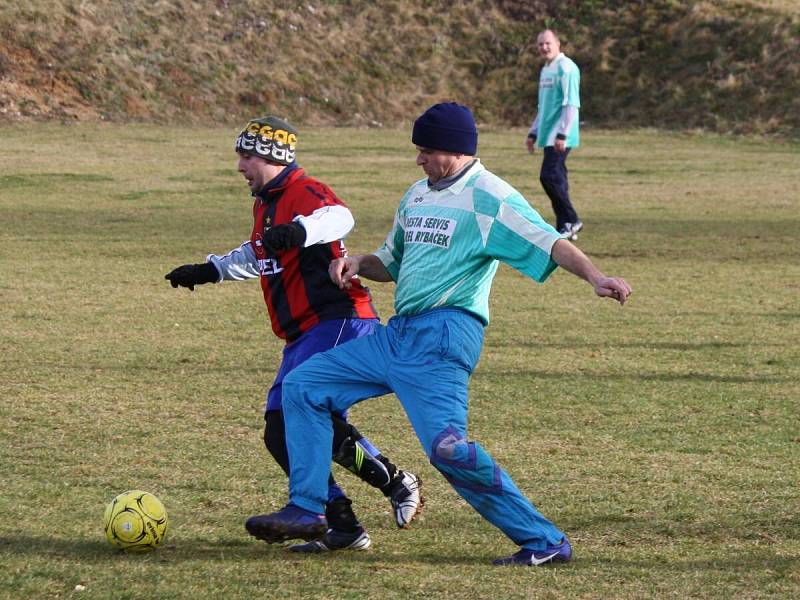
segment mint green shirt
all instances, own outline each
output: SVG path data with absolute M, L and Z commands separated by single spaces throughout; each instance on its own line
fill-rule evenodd
M 561 52 L 551 63 L 542 68 L 539 81 L 537 121 L 537 147 L 553 146 L 559 129 L 559 125 L 564 115 L 561 110 L 567 106 L 574 106 L 576 110 L 580 108 L 580 70 L 574 62 Z M 565 133 L 567 147 L 574 148 L 579 145 L 579 119 L 577 113 Z
M 554 228 L 545 222 L 517 190 L 487 170 L 477 159 L 464 175 L 447 188 L 440 191 L 431 190 L 424 179 L 413 184 L 402 198 L 391 229 L 382 247 L 375 253 L 397 283 L 395 294 L 395 312 L 400 315 L 411 315 L 439 307 L 457 307 L 471 312 L 488 325 L 489 319 L 488 301 L 492 282 L 500 260 L 539 282 L 545 281 L 557 266 L 550 256 L 553 245 L 560 237 Z

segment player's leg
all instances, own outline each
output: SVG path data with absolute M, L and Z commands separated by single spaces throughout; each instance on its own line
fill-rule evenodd
M 314 354 L 320 351 L 333 346 L 343 337 L 371 334 L 375 320 L 356 320 L 355 324 L 345 330 L 345 325 L 349 320 L 340 320 L 335 322 L 324 322 L 284 348 L 282 360 L 272 386 L 268 392 L 265 413 L 264 443 L 268 451 L 286 474 L 291 472 L 286 444 L 285 429 L 282 411 L 282 385 L 286 375 Z M 335 538 L 326 549 L 351 548 L 365 548 L 369 546 L 369 538 L 353 512 L 351 503 L 329 473 L 326 512 L 329 517 L 329 535 Z M 255 515 L 247 520 L 246 529 L 254 536 L 263 539 L 261 523 L 263 515 Z M 385 477 L 382 483 L 387 483 Z
M 353 425 L 333 414 L 334 432 L 334 460 L 357 475 L 367 483 L 379 489 L 390 501 L 397 526 L 401 528 L 407 527 L 421 511 L 424 501 L 421 489 L 422 483 L 419 477 L 409 471 L 401 470 L 369 443 Z
M 371 486 L 381 488 L 389 483 L 397 471 L 397 467 L 387 459 L 370 443 L 364 438 L 356 428 L 341 416 L 333 413 L 333 460 L 356 475 Z
M 313 355 L 349 341 L 371 334 L 378 323 L 378 319 L 337 319 L 323 321 L 284 348 L 282 361 L 274 382 L 268 393 L 266 412 L 281 410 L 282 402 L 282 385 L 286 375 Z M 334 421 L 334 440 L 333 453 L 335 460 L 338 456 L 342 464 L 371 485 L 380 488 L 389 482 L 396 467 L 353 427 L 347 423 L 345 414 L 333 415 Z M 277 454 L 286 454 L 283 434 L 280 439 L 276 438 Z M 348 437 L 360 442 L 356 448 L 353 444 L 342 445 Z
M 567 147 L 564 152 L 560 153 L 560 158 L 559 162 L 560 168 L 560 175 L 563 182 L 562 195 L 562 204 L 565 216 L 568 220 L 564 228 L 568 230 L 570 240 L 577 240 L 577 233 L 583 229 L 583 223 L 580 219 L 572 202 L 569 191 L 568 170 L 566 162 L 571 149 Z
M 372 486 L 380 489 L 391 500 L 398 526 L 405 527 L 417 515 L 422 503 L 417 477 L 412 474 L 401 471 L 366 441 L 356 428 L 338 415 L 332 414 L 334 436 L 333 440 L 334 459 Z M 289 546 L 290 551 L 300 553 L 320 553 L 343 549 L 365 550 L 371 546 L 371 540 L 365 529 L 357 520 L 351 506 L 352 502 L 343 495 L 332 500 L 330 496 L 333 488 L 329 485 L 329 498 L 325 511 L 329 529 L 322 539 Z M 282 450 L 286 455 L 285 442 Z
M 569 148 L 564 152 L 557 152 L 554 147 L 548 145 L 545 149 L 540 172 L 540 182 L 550 201 L 556 218 L 556 229 L 561 233 L 570 233 L 578 224 L 582 225 L 569 197 L 568 173 L 566 165 L 566 159 L 569 153 Z
M 333 414 L 334 440 L 332 453 L 335 460 L 353 472 L 370 485 L 379 489 L 391 502 L 396 524 L 404 528 L 417 514 L 423 504 L 419 478 L 410 472 L 398 469 L 394 464 L 344 419 L 347 412 Z M 282 405 L 282 384 L 287 374 L 317 353 L 372 334 L 378 323 L 377 319 L 339 319 L 322 322 L 304 335 L 284 348 L 282 362 L 275 380 L 268 393 L 267 412 L 280 409 Z M 288 465 L 285 441 L 282 435 L 276 442 L 275 455 Z
M 477 362 L 482 343 L 483 326 L 467 314 L 450 311 L 435 311 L 429 314 L 429 323 L 417 323 L 416 335 L 406 328 L 406 346 L 410 346 L 409 337 L 413 336 L 413 356 L 398 356 L 391 368 L 391 384 L 399 398 L 433 466 L 441 472 L 459 494 L 485 518 L 500 529 L 518 545 L 530 550 L 542 550 L 560 543 L 565 538 L 563 533 L 540 513 L 520 491 L 509 476 L 479 444 L 467 439 L 467 393 L 468 379 Z
M 287 476 L 290 474 L 290 470 L 288 452 L 286 448 L 285 428 L 282 410 L 271 410 L 266 413 L 265 418 L 264 441 L 268 451 Z M 331 473 L 328 482 L 329 487 L 328 494 L 328 503 L 347 497 L 335 481 Z M 351 508 L 345 521 L 340 520 L 343 529 L 353 531 L 359 524 Z M 344 516 L 342 511 L 337 512 Z M 351 504 L 348 499 L 347 506 Z
M 333 457 L 335 461 L 355 474 L 368 484 L 379 489 L 391 503 L 396 524 L 401 528 L 408 526 L 420 511 L 424 501 L 421 492 L 421 480 L 411 472 L 400 469 L 352 425 L 347 422 L 347 418 L 346 413 L 333 413 L 334 434 Z M 331 348 L 373 333 L 379 321 L 360 319 L 345 319 L 324 324 Z
M 355 474 L 371 486 L 381 489 L 388 485 L 397 474 L 397 467 L 370 445 L 363 444 L 364 439 L 355 427 L 337 415 L 332 415 L 334 435 L 332 450 L 334 460 Z M 265 415 L 264 442 L 269 453 L 281 467 L 286 475 L 289 476 L 289 463 L 288 452 L 286 448 L 285 429 L 282 410 L 268 410 Z M 336 485 L 332 474 L 328 485 Z M 329 498 L 341 495 L 329 492 Z M 370 452 L 370 448 L 379 455 L 374 457 Z
M 388 484 L 396 474 L 397 468 L 387 457 L 383 456 L 378 448 L 360 434 L 357 429 L 348 423 L 346 413 L 332 415 L 334 428 L 333 459 L 374 487 L 382 488 Z M 321 322 L 305 335 L 288 346 L 285 355 L 290 352 L 291 356 L 291 365 L 287 372 L 301 364 L 315 354 L 339 346 L 349 341 L 373 334 L 378 319 L 336 319 Z
M 283 405 L 291 470 L 289 490 L 289 504 L 279 511 L 266 516 L 264 523 L 274 541 L 296 537 L 311 540 L 321 538 L 325 531 L 320 532 L 319 519 L 325 524 L 323 513 L 326 498 L 326 465 L 330 459 L 330 450 L 333 439 L 333 429 L 330 415 L 335 412 L 342 413 L 361 399 L 382 395 L 391 391 L 384 382 L 386 344 L 382 333 L 383 327 L 379 325 L 375 334 L 357 339 L 329 351 L 317 354 L 290 373 L 283 383 Z
M 290 481 L 290 497 L 292 502 L 310 511 L 318 509 L 325 496 L 323 464 L 330 460 L 330 451 L 333 441 L 333 428 L 331 422 L 331 413 L 344 413 L 355 403 L 366 398 L 383 395 L 391 391 L 385 384 L 384 354 L 386 350 L 384 327 L 378 325 L 375 334 L 356 339 L 328 351 L 317 354 L 298 367 L 285 378 L 283 388 L 284 416 L 287 433 L 287 442 L 292 470 Z
M 368 534 L 357 518 L 352 508 L 352 504 L 330 474 L 328 482 L 328 500 L 324 509 L 328 523 L 328 530 L 323 539 L 310 545 L 291 546 L 290 550 L 297 552 L 318 552 L 342 549 L 367 549 L 371 542 Z M 284 421 L 281 410 L 271 410 L 266 412 L 265 418 L 264 441 L 268 451 L 288 476 L 290 472 L 289 460 L 286 445 Z M 261 538 L 261 514 L 250 518 L 246 523 L 247 531 L 256 537 Z

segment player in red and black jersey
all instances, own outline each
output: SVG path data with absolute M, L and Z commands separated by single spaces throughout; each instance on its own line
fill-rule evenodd
M 354 223 L 350 211 L 328 186 L 306 175 L 303 170 L 294 163 L 283 168 L 279 174 L 254 195 L 254 226 L 249 243 L 259 266 L 261 284 L 275 335 L 291 342 L 324 320 L 347 318 L 376 319 L 377 315 L 368 290 L 359 283 L 350 290 L 341 290 L 331 282 L 327 269 L 331 260 L 345 255 L 345 247 L 340 238 L 350 231 Z M 258 172 L 264 161 L 256 156 L 244 153 L 240 159 L 240 170 L 252 185 L 259 185 Z
M 284 120 L 270 116 L 250 121 L 237 138 L 238 168 L 247 181 L 254 198 L 253 210 L 254 224 L 249 240 L 223 256 L 209 255 L 205 263 L 182 265 L 165 276 L 174 287 L 182 286 L 194 290 L 194 285 L 259 278 L 274 334 L 286 341 L 281 364 L 274 382 L 266 394 L 264 441 L 269 452 L 288 475 L 289 465 L 281 405 L 282 382 L 287 373 L 316 353 L 332 348 L 349 340 L 371 334 L 378 319 L 368 289 L 355 280 L 351 288 L 343 290 L 333 283 L 328 273 L 330 261 L 347 253 L 342 239 L 352 229 L 354 222 L 351 212 L 327 185 L 307 175 L 295 161 L 297 131 Z M 334 415 L 333 458 L 390 498 L 398 527 L 406 527 L 421 508 L 420 480 L 412 474 L 398 469 L 348 422 L 345 415 Z M 326 514 L 329 530 L 322 540 L 291 546 L 291 550 L 301 552 L 320 552 L 339 549 L 366 549 L 371 543 L 369 536 L 354 514 L 350 501 L 331 476 Z M 246 527 L 253 536 L 260 537 L 257 515 L 247 520 Z

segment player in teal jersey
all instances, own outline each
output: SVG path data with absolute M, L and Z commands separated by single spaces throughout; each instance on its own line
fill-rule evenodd
M 527 150 L 533 154 L 535 146 L 543 148 L 544 155 L 540 171 L 540 181 L 551 202 L 556 218 L 556 229 L 569 239 L 575 240 L 583 225 L 570 199 L 566 161 L 571 149 L 579 146 L 580 71 L 576 64 L 560 50 L 560 40 L 554 31 L 548 29 L 539 34 L 537 41 L 540 54 L 546 61 L 540 73 L 538 96 L 538 109 L 526 139 Z
M 520 547 L 516 553 L 493 562 L 499 565 L 535 565 L 571 560 L 572 550 L 566 535 L 542 515 L 516 486 L 511 478 L 478 443 L 467 439 L 467 382 L 478 361 L 489 316 L 487 297 L 500 260 L 541 283 L 560 265 L 590 283 L 597 295 L 625 302 L 632 290 L 623 279 L 604 276 L 583 253 L 548 225 L 514 188 L 487 170 L 476 156 L 477 132 L 471 110 L 454 102 L 432 106 L 415 123 L 411 141 L 418 147 L 417 162 L 427 176 L 411 186 L 401 201 L 388 237 L 377 253 L 336 259 L 330 264 L 331 279 L 345 289 L 357 275 L 378 281 L 396 281 L 395 314 L 385 326 L 378 325 L 375 333 L 314 356 L 290 373 L 284 381 L 284 414 L 291 465 L 289 505 L 264 519 L 262 529 L 272 542 L 292 538 L 315 539 L 325 534 L 324 509 L 331 438 L 330 412 L 343 411 L 359 401 L 394 392 L 399 399 L 429 459 L 465 500 Z

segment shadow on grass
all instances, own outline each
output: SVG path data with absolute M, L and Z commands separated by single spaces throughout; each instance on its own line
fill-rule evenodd
M 579 554 L 571 565 L 578 566 L 583 560 L 587 566 L 595 567 L 599 564 L 613 567 L 615 572 L 631 572 L 638 569 L 653 572 L 682 574 L 701 571 L 736 573 L 744 580 L 746 574 L 753 578 L 762 579 L 775 579 L 775 574 L 782 576 L 790 575 L 800 564 L 800 558 L 779 556 L 769 550 L 716 558 L 676 558 L 672 555 L 664 556 L 654 552 L 642 559 L 608 558 L 590 558 L 582 559 Z
M 717 341 L 695 342 L 662 342 L 654 341 L 630 342 L 616 342 L 612 343 L 600 342 L 583 342 L 571 341 L 549 342 L 538 340 L 515 340 L 506 338 L 492 339 L 491 347 L 523 347 L 540 348 L 544 347 L 558 349 L 574 349 L 585 348 L 594 349 L 609 346 L 618 349 L 627 348 L 638 349 L 671 350 L 689 351 L 706 349 L 741 348 L 753 346 L 753 342 L 723 342 Z
M 448 567 L 488 567 L 495 555 L 468 553 L 447 556 L 425 552 L 418 548 L 405 554 L 368 552 L 343 552 L 325 555 L 290 553 L 285 546 L 263 545 L 246 540 L 217 543 L 189 542 L 178 545 L 167 545 L 153 553 L 129 554 L 112 549 L 105 542 L 84 540 L 72 541 L 24 536 L 13 537 L 3 536 L 0 540 L 0 554 L 40 556 L 104 563 L 123 560 L 155 562 L 167 565 L 184 562 L 227 562 L 234 561 L 257 562 L 270 561 L 289 566 L 301 565 L 306 561 L 319 562 L 322 569 L 336 563 L 360 564 L 372 568 L 389 564 L 406 565 L 413 564 Z M 612 566 L 615 571 L 633 569 L 658 570 L 664 572 L 682 573 L 694 571 L 725 571 L 742 573 L 755 570 L 784 574 L 793 572 L 800 564 L 800 557 L 779 556 L 769 547 L 754 547 L 752 552 L 698 558 L 677 556 L 674 545 L 670 548 L 668 557 L 650 544 L 646 548 L 636 549 L 634 543 L 628 545 L 631 552 L 648 554 L 640 558 L 625 558 L 626 551 L 618 546 L 610 553 L 581 553 L 580 544 L 576 544 L 575 560 L 569 565 L 551 565 L 546 568 L 593 569 L 603 565 Z
M 680 373 L 623 373 L 615 374 L 592 372 L 577 373 L 572 371 L 545 371 L 526 369 L 507 369 L 486 373 L 477 372 L 473 378 L 500 378 L 512 375 L 523 375 L 527 377 L 539 379 L 549 379 L 563 381 L 577 381 L 583 379 L 590 381 L 626 381 L 691 382 L 732 383 L 785 383 L 794 381 L 793 377 L 726 375 L 696 372 Z
M 103 540 L 67 540 L 19 535 L 21 536 L 0 536 L 0 555 L 64 557 L 73 560 L 77 557 L 84 561 L 101 563 L 120 560 L 154 560 L 171 563 L 186 561 L 274 560 L 291 563 L 315 558 L 320 561 L 319 555 L 293 553 L 288 550 L 288 545 L 271 545 L 246 539 L 211 542 L 197 541 L 185 541 L 160 547 L 155 552 L 129 553 L 113 548 Z M 425 553 L 417 549 L 404 554 L 365 552 L 345 552 L 326 555 L 325 560 L 332 558 L 376 564 L 397 563 L 405 564 L 416 563 L 423 565 L 484 565 L 497 557 L 469 554 L 444 556 L 439 554 Z
M 592 531 L 596 533 L 609 527 L 644 536 L 651 540 L 659 537 L 665 540 L 702 540 L 708 543 L 714 543 L 735 540 L 745 543 L 751 542 L 769 544 L 776 540 L 800 540 L 800 521 L 792 515 L 781 515 L 750 513 L 728 514 L 729 520 L 725 521 L 688 518 L 682 519 L 673 515 L 657 518 L 619 512 L 592 513 L 584 518 L 574 519 L 570 524 L 570 529 L 587 532 Z M 737 521 L 747 522 L 746 526 Z

